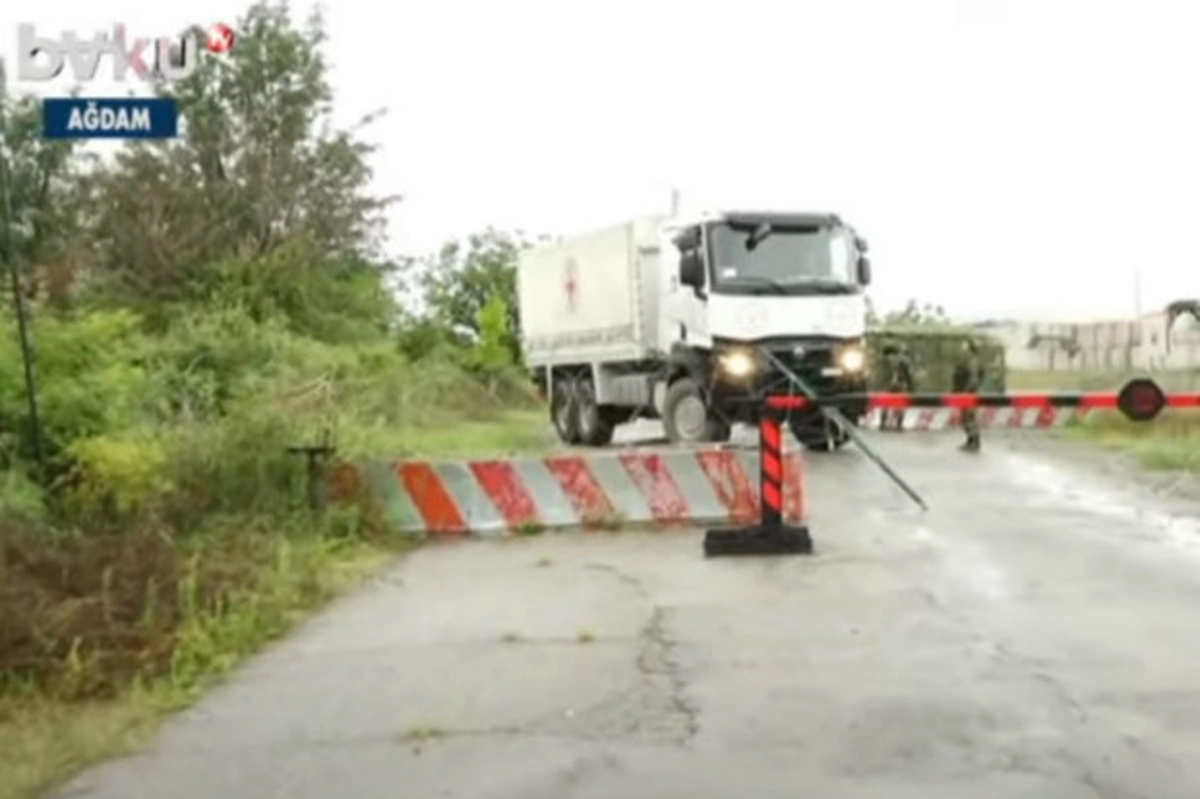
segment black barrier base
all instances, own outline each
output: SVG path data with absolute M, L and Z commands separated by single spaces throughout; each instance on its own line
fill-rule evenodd
M 773 526 L 758 525 L 753 527 L 714 529 L 706 531 L 704 542 L 704 551 L 707 556 L 745 555 L 811 554 L 813 550 L 813 543 L 807 527 L 799 527 L 779 525 Z

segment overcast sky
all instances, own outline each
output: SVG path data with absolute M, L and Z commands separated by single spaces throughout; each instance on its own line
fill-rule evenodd
M 1200 5 L 1162 0 L 847 0 L 714 3 L 607 0 L 600 2 L 513 0 L 339 1 L 326 8 L 339 114 L 346 122 L 383 105 L 390 110 L 371 135 L 385 147 L 376 161 L 379 189 L 406 196 L 392 213 L 393 248 L 417 253 L 490 224 L 535 233 L 567 233 L 667 209 L 673 185 L 689 207 L 753 206 L 837 211 L 871 242 L 877 304 L 892 308 L 910 297 L 943 302 L 954 315 L 1080 319 L 1133 315 L 1138 270 L 1144 311 L 1176 298 L 1200 296 L 1200 258 L 1192 231 L 1200 217 L 1200 128 L 1195 87 L 1200 71 Z M 143 0 L 53 0 L 42 4 L 6 3 L 0 9 L 0 55 L 15 50 L 17 22 L 90 34 L 121 20 L 141 36 L 167 35 L 187 23 L 234 22 L 247 4 L 225 0 L 173 4 Z M 88 93 L 109 95 L 113 87 L 96 83 Z

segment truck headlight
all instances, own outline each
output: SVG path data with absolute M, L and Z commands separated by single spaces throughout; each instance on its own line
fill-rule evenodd
M 756 361 L 748 352 L 741 350 L 735 350 L 721 355 L 719 361 L 722 372 L 727 376 L 737 379 L 745 378 L 754 372 L 756 368 Z
M 845 371 L 851 373 L 857 373 L 863 371 L 866 361 L 866 356 L 864 350 L 860 347 L 855 346 L 843 349 L 838 355 L 837 361 L 839 366 Z

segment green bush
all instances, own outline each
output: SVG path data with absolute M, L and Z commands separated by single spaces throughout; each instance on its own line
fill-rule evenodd
M 37 486 L 29 441 L 16 433 L 28 427 L 19 353 L 9 337 L 0 348 L 0 419 L 7 434 L 0 439 L 0 564 L 6 571 L 5 590 L 0 592 L 0 674 L 43 683 L 67 699 L 109 692 L 133 674 L 169 672 L 187 679 L 248 648 L 264 631 L 279 630 L 288 612 L 322 592 L 311 572 L 342 544 L 373 534 L 370 523 L 352 507 L 333 509 L 315 522 L 308 514 L 305 460 L 287 449 L 328 437 L 341 457 L 396 456 L 459 438 L 495 446 L 526 446 L 525 434 L 476 433 L 468 426 L 495 420 L 532 401 L 528 383 L 505 349 L 486 342 L 477 347 L 406 354 L 397 336 L 381 334 L 349 344 L 303 335 L 285 317 L 233 301 L 209 309 L 178 307 L 169 324 L 152 328 L 137 314 L 108 308 L 60 314 L 39 310 L 35 324 L 39 398 L 53 478 L 50 495 Z M 268 573 L 299 551 L 279 538 L 290 530 L 306 537 L 299 572 L 270 582 Z M 504 333 L 503 304 L 490 304 L 484 328 Z M 288 592 L 267 601 L 248 597 L 276 589 Z M 243 608 L 236 624 L 220 607 Z M 147 613 L 161 626 L 143 630 Z
M 167 453 L 160 440 L 144 434 L 132 434 L 127 436 L 100 435 L 78 440 L 69 445 L 66 452 L 74 461 L 76 471 L 73 492 L 77 512 L 82 515 L 108 511 L 122 515 L 153 506 L 175 487 L 167 470 Z
M 125 310 L 100 310 L 63 317 L 50 313 L 38 314 L 33 332 L 36 355 L 36 371 L 45 448 L 52 461 L 61 466 L 68 447 L 77 440 L 131 426 L 143 418 L 149 398 L 146 372 L 140 357 L 148 345 L 139 328 L 140 318 Z M 28 432 L 28 411 L 22 360 L 15 335 L 0 336 L 0 430 L 10 431 L 0 460 L 32 462 L 34 454 Z M 16 326 L 9 311 L 0 312 L 0 328 L 11 330 Z
M 18 466 L 0 471 L 0 519 L 9 519 L 19 523 L 39 523 L 46 519 L 47 510 L 44 493 L 39 485 L 29 477 L 29 469 Z

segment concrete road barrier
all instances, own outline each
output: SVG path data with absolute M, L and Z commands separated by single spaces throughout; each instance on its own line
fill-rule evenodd
M 1042 408 L 986 407 L 979 409 L 980 424 L 984 427 L 1007 428 L 1034 428 L 1061 427 L 1073 421 L 1082 419 L 1088 410 L 1068 407 L 1058 408 L 1052 407 Z M 956 408 L 912 408 L 904 410 L 904 430 L 932 431 L 949 429 L 961 425 L 961 411 Z M 862 426 L 868 429 L 880 429 L 883 411 L 879 409 L 872 409 L 863 420 Z
M 395 532 L 419 535 L 501 535 L 552 529 L 599 529 L 632 526 L 666 528 L 728 523 L 745 524 L 759 520 L 759 467 L 757 450 L 715 448 L 666 450 L 631 449 L 564 453 L 556 456 L 457 461 L 412 460 L 340 465 L 331 477 L 331 492 L 335 501 L 355 498 L 369 505 L 378 521 Z M 785 452 L 785 518 L 792 523 L 803 523 L 806 515 L 805 482 L 801 452 Z

